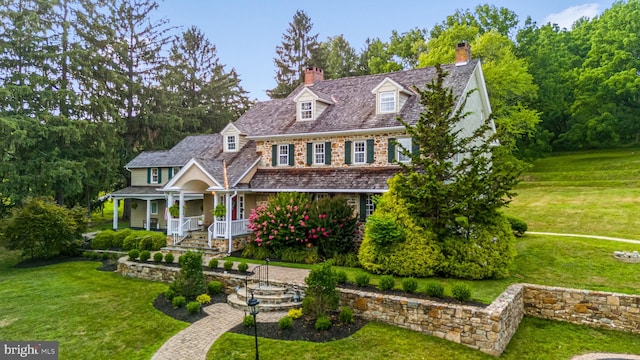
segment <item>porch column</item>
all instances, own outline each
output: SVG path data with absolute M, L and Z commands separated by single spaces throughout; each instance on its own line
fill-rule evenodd
M 180 234 L 178 235 L 183 236 L 184 234 L 184 230 L 182 226 L 184 217 L 184 192 L 181 191 L 179 194 L 179 228 Z
M 151 201 L 152 200 L 148 199 L 146 201 L 146 224 L 145 228 L 147 231 L 150 230 L 150 219 L 151 205 Z
M 229 194 L 226 194 L 226 209 L 227 209 L 226 213 L 227 231 L 228 242 L 229 244 L 228 251 L 229 255 L 232 251 L 232 216 L 231 214 L 233 209 L 232 208 L 232 196 L 229 192 Z
M 119 211 L 118 213 L 119 203 L 119 199 L 115 197 L 113 199 L 114 206 L 113 211 L 113 229 L 116 230 L 118 229 L 118 217 Z
M 172 231 L 171 227 L 172 221 L 172 217 L 168 209 L 172 204 L 173 206 L 173 194 L 169 192 L 167 202 L 165 205 L 165 210 L 167 225 L 167 235 L 172 235 Z

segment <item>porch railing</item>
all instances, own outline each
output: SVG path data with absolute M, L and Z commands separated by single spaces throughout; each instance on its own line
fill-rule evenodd
M 266 263 L 264 265 L 260 265 L 256 267 L 252 270 L 252 274 L 248 275 L 245 279 L 245 290 L 246 294 L 245 295 L 248 300 L 248 284 L 251 280 L 252 283 L 257 283 L 257 287 L 260 288 L 264 286 L 269 287 L 269 266 L 270 258 L 265 258 Z
M 170 219 L 171 233 L 173 237 L 173 242 L 175 246 L 182 241 L 186 236 L 186 232 L 189 231 L 200 230 L 199 220 L 203 218 L 200 216 L 194 216 L 190 217 L 183 217 L 183 223 L 180 223 L 180 219 L 174 218 Z
M 228 227 L 226 222 L 222 221 L 214 220 L 214 222 L 209 226 L 208 230 L 209 240 L 216 238 L 227 238 L 228 234 Z M 248 219 L 242 219 L 240 220 L 233 220 L 231 223 L 231 236 L 249 234 L 248 223 Z

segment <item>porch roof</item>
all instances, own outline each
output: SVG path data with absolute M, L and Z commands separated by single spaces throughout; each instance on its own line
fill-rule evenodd
M 130 186 L 125 188 L 121 189 L 115 191 L 110 194 L 112 197 L 127 198 L 152 198 L 163 199 L 165 196 L 165 194 L 157 190 L 161 189 L 161 186 Z
M 400 166 L 392 167 L 364 167 L 360 168 L 296 169 L 258 169 L 250 183 L 251 191 L 263 191 L 267 192 L 278 191 L 328 192 L 351 192 L 360 193 L 383 192 L 387 190 L 387 180 L 400 171 Z

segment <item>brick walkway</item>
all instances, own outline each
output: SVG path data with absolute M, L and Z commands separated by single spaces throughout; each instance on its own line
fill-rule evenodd
M 594 353 L 592 354 L 587 354 L 574 357 L 570 360 L 640 360 L 640 356 L 638 355 L 623 354 L 605 353 Z
M 203 309 L 209 316 L 199 320 L 175 335 L 166 342 L 162 346 L 153 356 L 151 360 L 205 359 L 209 349 L 220 336 L 235 326 L 241 323 L 245 313 L 226 304 L 217 303 L 208 306 Z M 304 279 L 308 274 L 310 270 L 269 266 L 269 280 L 294 284 L 304 284 Z M 276 322 L 287 313 L 281 312 L 262 312 L 257 317 L 258 323 L 265 322 Z M 233 266 L 238 268 L 237 263 Z M 252 264 L 250 269 L 254 268 Z

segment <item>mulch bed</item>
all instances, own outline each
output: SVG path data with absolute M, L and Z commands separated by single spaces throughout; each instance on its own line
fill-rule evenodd
M 153 306 L 158 310 L 162 312 L 166 315 L 178 320 L 184 321 L 190 323 L 191 323 L 199 320 L 209 315 L 204 311 L 202 311 L 198 314 L 189 314 L 185 307 L 179 308 L 174 308 L 171 302 L 165 296 L 162 292 L 154 301 Z M 226 296 L 224 293 L 220 293 L 211 297 L 211 304 L 216 303 L 226 303 Z
M 87 259 L 83 257 L 79 256 L 71 256 L 59 255 L 53 258 L 45 259 L 27 259 L 23 260 L 16 264 L 13 268 L 34 268 L 74 261 L 87 261 Z
M 319 331 L 315 329 L 315 320 L 305 317 L 294 320 L 292 328 L 284 330 L 280 329 L 277 322 L 264 323 L 260 322 L 260 314 L 257 315 L 258 321 L 257 331 L 259 337 L 281 340 L 296 341 L 325 342 L 336 340 L 348 337 L 355 333 L 369 322 L 358 317 L 353 317 L 354 322 L 350 324 L 343 324 L 339 322 L 337 313 L 332 313 L 330 317 L 332 321 L 332 325 L 330 329 L 325 331 Z M 233 333 L 254 336 L 254 327 L 250 327 L 240 324 L 228 331 Z

